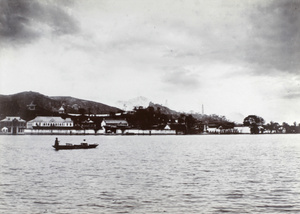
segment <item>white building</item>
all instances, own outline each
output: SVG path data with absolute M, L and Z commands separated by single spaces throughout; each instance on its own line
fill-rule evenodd
M 103 119 L 102 123 L 101 121 L 101 125 L 103 128 L 105 133 L 118 133 L 118 134 L 122 133 L 127 129 L 129 128 L 129 125 L 127 121 L 123 119 Z
M 4 119 L 0 121 L 0 131 L 4 134 L 14 134 L 12 135 L 19 134 L 24 134 L 24 130 L 26 127 L 26 121 L 18 117 L 9 116 Z
M 63 106 L 61 106 L 58 111 L 59 114 L 64 114 L 65 112 L 65 110 Z
M 243 134 L 251 134 L 251 130 L 250 127 L 246 126 L 237 126 L 234 128 L 238 130 L 238 133 Z
M 27 127 L 25 130 L 25 134 L 77 134 L 76 130 L 74 129 L 74 125 L 73 121 L 69 118 L 64 119 L 60 117 L 48 116 L 39 116 L 32 120 L 27 122 Z
M 37 116 L 36 118 L 32 120 L 27 122 L 27 129 L 31 129 L 43 127 L 44 128 L 48 127 L 57 128 L 67 127 L 72 128 L 74 125 L 73 121 L 69 118 L 64 119 L 60 117 L 44 116 Z

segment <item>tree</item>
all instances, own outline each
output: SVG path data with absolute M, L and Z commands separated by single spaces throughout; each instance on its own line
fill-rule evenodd
M 79 108 L 79 110 L 78 110 L 80 115 L 84 116 L 85 114 L 85 109 L 83 108 Z
M 243 123 L 245 126 L 249 126 L 250 128 L 251 134 L 258 134 L 259 132 L 259 126 L 262 126 L 265 122 L 265 120 L 261 117 L 254 115 L 250 115 L 245 118 L 244 119 Z
M 285 133 L 291 133 L 291 128 L 289 124 L 285 122 L 283 122 L 282 125 L 283 129 Z
M 279 123 L 275 122 L 271 125 L 273 125 L 273 128 L 277 134 L 279 131 L 280 126 Z
M 271 123 L 266 124 L 264 127 L 265 129 L 270 131 L 270 133 L 273 133 L 274 130 L 276 134 L 277 132 L 278 134 L 280 127 L 279 123 L 271 121 L 269 122 Z
M 185 121 L 186 115 L 182 114 L 181 113 L 178 119 L 178 123 L 185 123 Z

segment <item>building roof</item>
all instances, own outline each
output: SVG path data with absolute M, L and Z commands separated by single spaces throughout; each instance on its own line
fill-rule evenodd
M 8 116 L 4 119 L 0 121 L 3 122 L 9 122 L 14 120 L 15 119 L 20 122 L 27 122 L 19 117 L 13 116 Z
M 122 123 L 127 123 L 127 121 L 123 119 L 105 119 L 104 121 L 107 123 L 112 123 L 116 124 L 117 122 L 117 124 Z
M 51 122 L 58 123 L 67 122 L 71 122 L 73 121 L 69 118 L 64 119 L 60 117 L 48 116 L 37 116 L 36 118 L 28 122 L 49 122 L 53 123 Z

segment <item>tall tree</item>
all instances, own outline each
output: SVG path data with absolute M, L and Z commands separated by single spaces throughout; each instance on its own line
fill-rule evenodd
M 262 126 L 265 122 L 265 121 L 262 117 L 255 115 L 250 115 L 245 118 L 244 119 L 243 123 L 245 126 L 249 126 L 252 134 L 259 134 L 259 126 Z

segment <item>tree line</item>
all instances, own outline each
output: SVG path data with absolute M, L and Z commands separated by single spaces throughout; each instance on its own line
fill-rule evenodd
M 123 116 L 132 127 L 135 128 L 144 130 L 153 129 L 161 129 L 168 124 L 172 129 L 185 134 L 196 134 L 203 133 L 206 125 L 213 124 L 219 127 L 221 126 L 226 129 L 232 129 L 235 125 L 234 123 L 229 121 L 223 116 L 219 116 L 215 114 L 211 115 L 189 114 L 185 113 L 171 114 L 165 114 L 159 107 L 155 108 L 150 106 L 146 108 L 140 107 L 135 107 L 131 113 L 125 114 Z
M 300 133 L 300 124 L 297 125 L 297 124 L 295 121 L 292 126 L 285 122 L 284 121 L 281 125 L 277 122 L 270 121 L 270 122 L 266 124 L 265 120 L 261 117 L 256 115 L 250 115 L 245 118 L 244 117 L 243 125 L 249 127 L 252 134 L 269 133 Z

